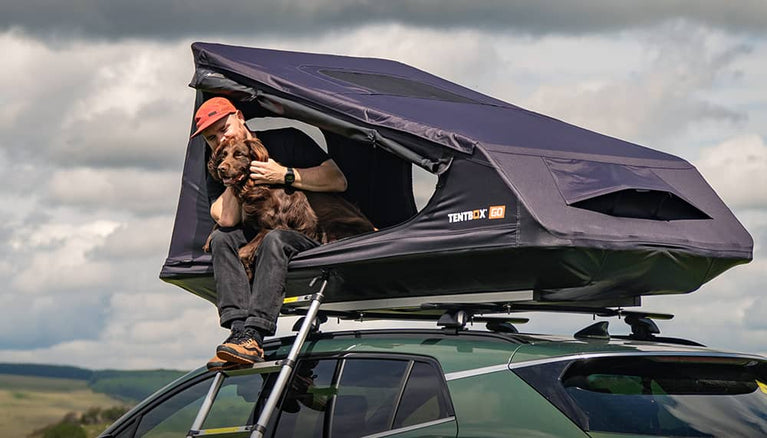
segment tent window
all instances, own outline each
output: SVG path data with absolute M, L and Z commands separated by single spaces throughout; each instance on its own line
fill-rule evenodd
M 672 193 L 662 191 L 629 189 L 610 193 L 581 201 L 573 203 L 573 207 L 585 209 L 614 216 L 621 217 L 662 220 L 668 221 L 673 220 L 709 219 L 708 215 Z
M 711 219 L 708 215 L 680 195 L 678 191 L 649 168 L 610 163 L 605 163 L 571 159 L 544 158 L 558 188 L 566 203 L 571 206 L 619 217 L 661 220 L 675 220 Z
M 431 85 L 409 79 L 386 75 L 343 70 L 323 69 L 318 72 L 326 76 L 365 88 L 375 93 L 381 94 L 437 100 L 460 103 L 480 103 L 465 97 L 442 89 Z

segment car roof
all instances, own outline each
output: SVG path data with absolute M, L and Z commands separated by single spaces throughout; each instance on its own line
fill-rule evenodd
M 765 360 L 759 356 L 720 351 L 700 345 L 684 345 L 676 343 L 638 340 L 627 338 L 580 338 L 545 334 L 499 333 L 476 330 L 423 329 L 370 329 L 313 333 L 302 349 L 302 355 L 320 356 L 358 354 L 418 355 L 432 357 L 438 361 L 446 374 L 493 366 L 525 363 L 560 358 L 614 355 L 618 356 L 633 355 L 711 356 L 744 357 Z M 279 358 L 285 356 L 293 342 L 293 336 L 270 340 L 265 345 L 267 357 Z

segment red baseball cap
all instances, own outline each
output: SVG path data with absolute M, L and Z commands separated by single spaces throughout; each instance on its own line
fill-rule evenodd
M 190 137 L 194 137 L 213 124 L 224 117 L 236 112 L 238 111 L 228 99 L 221 97 L 215 97 L 206 101 L 200 106 L 195 115 L 196 130 Z

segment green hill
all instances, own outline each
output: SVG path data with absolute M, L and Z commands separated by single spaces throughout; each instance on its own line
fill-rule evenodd
M 106 394 L 122 399 L 139 401 L 145 398 L 164 386 L 185 374 L 185 372 L 169 370 L 126 371 L 109 370 L 95 371 L 87 384 L 93 391 Z
M 0 363 L 0 437 L 24 437 L 49 425 L 63 422 L 74 422 L 80 424 L 90 436 L 95 436 L 117 417 L 111 418 L 110 413 L 123 412 L 142 399 L 184 374 L 181 370 L 148 370 L 134 371 L 112 370 L 90 370 L 76 367 L 36 364 L 20 364 Z M 97 412 L 101 423 L 92 419 Z
M 47 377 L 80 380 L 90 380 L 94 371 L 72 366 L 63 366 L 39 364 L 17 363 L 0 363 L 0 374 L 28 376 Z
M 123 410 L 128 407 L 125 402 L 90 390 L 85 380 L 67 379 L 47 377 L 0 374 L 0 437 L 24 437 L 50 424 L 54 424 L 68 417 L 78 417 L 95 407 L 110 408 L 122 406 Z M 105 423 L 99 427 L 101 431 L 106 427 Z
M 172 370 L 142 370 L 136 371 L 114 370 L 91 370 L 70 366 L 0 363 L 0 375 L 10 375 L 84 381 L 92 391 L 105 394 L 111 397 L 132 402 L 141 400 L 186 373 L 182 371 Z

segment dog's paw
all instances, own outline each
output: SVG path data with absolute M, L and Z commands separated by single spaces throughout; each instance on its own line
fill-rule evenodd
M 255 259 L 255 251 L 247 245 L 239 249 L 239 257 L 249 280 L 252 280 L 253 276 L 253 270 Z
M 250 262 L 254 253 L 251 248 L 249 248 L 247 244 L 238 250 L 238 255 L 243 264 L 246 264 Z
M 252 282 L 254 275 L 252 267 L 252 265 L 243 261 L 243 267 L 249 281 L 250 282 Z
M 203 252 L 206 253 L 210 253 L 211 247 L 211 236 L 209 235 L 205 243 L 202 247 Z

